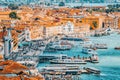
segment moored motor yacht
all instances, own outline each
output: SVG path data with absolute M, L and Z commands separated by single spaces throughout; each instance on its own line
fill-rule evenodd
M 80 59 L 54 59 L 49 61 L 51 62 L 49 63 L 58 64 L 86 64 L 86 62 L 84 60 Z
M 50 49 L 59 50 L 70 50 L 72 47 L 69 45 L 54 45 L 49 47 Z
M 120 47 L 115 47 L 114 49 L 116 50 L 120 50 Z
M 58 41 L 51 43 L 51 45 L 49 47 L 49 49 L 56 50 L 70 50 L 71 49 L 73 45 L 70 43 L 66 41 Z
M 86 70 L 90 73 L 99 74 L 101 73 L 101 71 L 93 67 L 88 67 L 84 69 Z
M 92 54 L 91 61 L 90 59 L 91 63 L 99 63 L 98 56 L 97 54 Z
M 96 47 L 96 49 L 107 49 L 107 47 L 108 49 L 107 44 L 94 44 L 94 47 Z
M 66 75 L 67 74 L 74 74 L 72 75 L 80 74 L 82 69 L 79 65 L 70 65 L 66 64 L 62 65 L 64 64 L 58 64 L 60 65 L 55 64 L 55 65 L 43 67 L 41 70 L 42 74 L 50 74 L 55 75 L 53 74 L 57 75 L 55 74 L 59 75 L 64 74 Z

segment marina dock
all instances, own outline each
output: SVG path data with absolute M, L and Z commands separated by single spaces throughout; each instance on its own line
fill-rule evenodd
M 94 68 L 82 67 L 78 65 L 66 65 L 61 64 L 57 65 L 54 65 L 43 67 L 40 72 L 43 76 L 44 75 L 45 78 L 53 78 L 57 76 L 57 79 L 54 79 L 57 80 L 60 78 L 62 78 L 60 80 L 63 78 L 66 78 L 64 77 L 69 75 L 69 79 L 72 80 L 73 80 L 73 76 L 77 76 L 78 78 L 78 75 L 85 74 L 100 74 L 100 71 L 98 69 Z
M 64 54 L 42 54 L 40 55 L 39 56 L 39 62 L 43 62 L 48 61 L 54 59 L 56 59 L 60 57 L 65 58 L 68 56 Z

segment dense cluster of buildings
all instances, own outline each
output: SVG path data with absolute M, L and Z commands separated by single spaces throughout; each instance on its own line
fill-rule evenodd
M 10 52 L 17 52 L 18 50 L 18 45 L 23 42 L 25 41 L 38 40 L 43 40 L 53 36 L 62 35 L 70 35 L 70 36 L 74 35 L 74 37 L 81 37 L 88 36 L 92 33 L 96 31 L 102 31 L 107 29 L 108 28 L 116 29 L 120 29 L 120 12 L 113 12 L 109 13 L 93 11 L 92 12 L 87 10 L 89 9 L 90 10 L 91 8 L 91 7 L 87 7 L 82 8 L 78 9 L 77 8 L 59 7 L 41 7 L 36 6 L 35 8 L 31 8 L 27 6 L 22 6 L 17 10 L 11 10 L 7 8 L 3 9 L 1 7 L 0 12 L 0 53 L 4 54 L 6 57 L 3 58 L 5 58 L 7 57 Z M 12 12 L 15 12 L 20 19 L 21 20 L 17 19 L 10 18 L 9 14 Z M 103 10 L 107 8 L 102 6 L 94 6 L 96 7 L 92 7 L 93 8 L 98 9 L 98 8 Z M 3 70 L 4 65 L 4 61 L 3 64 L 0 64 L 0 69 Z M 9 62 L 5 62 L 5 64 L 9 64 L 9 63 Z M 14 62 L 9 61 L 11 62 L 10 63 L 14 63 Z M 11 2 L 14 1 L 14 0 L 11 0 Z M 30 80 L 34 80 L 36 79 L 32 79 Z M 37 79 L 35 80 L 39 80 L 41 79 Z M 9 1 L 10 0 L 5 0 L 7 1 Z M 19 1 L 20 0 L 15 0 L 17 1 Z M 31 0 L 32 3 L 33 0 Z M 5 78 L 3 77 L 2 77 L 3 79 Z M 30 0 L 25 0 L 28 1 Z M 51 0 L 53 1 L 55 0 Z
M 1 10 L 0 13 L 0 34 L 1 44 L 3 43 L 2 39 L 5 35 L 9 36 L 11 35 L 12 40 L 8 40 L 11 41 L 12 41 L 13 45 L 12 44 L 13 50 L 17 50 L 18 44 L 23 41 L 26 41 L 35 40 L 47 38 L 51 36 L 54 36 L 59 34 L 70 35 L 76 35 L 76 37 L 91 34 L 89 33 L 93 30 L 103 30 L 109 27 L 110 28 L 116 28 L 114 29 L 120 28 L 120 13 L 118 12 L 110 13 L 108 14 L 104 12 L 94 12 L 96 11 L 90 12 L 86 11 L 87 8 L 79 9 L 63 7 L 57 8 L 43 8 L 37 7 L 33 9 L 29 7 L 25 6 L 23 6 L 18 9 L 20 10 L 15 10 L 13 11 L 8 9 L 6 10 Z M 16 12 L 19 17 L 21 18 L 20 20 L 14 19 L 9 18 L 9 14 L 12 12 Z M 8 29 L 9 28 L 14 28 L 10 30 L 11 34 L 9 34 Z M 3 30 L 3 26 L 4 27 L 6 28 L 4 32 Z M 105 9 L 104 7 L 100 7 L 101 9 Z M 98 8 L 99 8 L 99 6 L 95 7 Z

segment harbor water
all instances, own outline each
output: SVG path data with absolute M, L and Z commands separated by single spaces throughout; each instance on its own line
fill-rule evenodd
M 120 35 L 119 35 L 115 33 L 108 36 L 96 37 L 87 37 L 94 43 L 100 43 L 104 44 L 103 43 L 107 44 L 108 48 L 109 49 L 101 49 L 97 50 L 97 51 L 99 58 L 99 63 L 95 64 L 89 63 L 86 64 L 88 65 L 80 65 L 83 66 L 87 66 L 94 67 L 100 70 L 101 72 L 101 74 L 100 75 L 90 74 L 81 74 L 80 76 L 80 80 L 120 80 L 120 50 L 117 50 L 113 49 L 117 46 L 120 46 Z M 79 55 L 82 56 L 88 56 L 90 55 L 81 53 L 82 48 L 80 44 L 80 41 L 76 41 L 78 42 L 71 42 L 75 44 L 73 48 L 71 50 L 65 51 L 49 52 L 44 53 L 44 54 L 48 53 L 53 54 L 67 54 L 67 55 L 72 57 L 75 56 Z M 39 70 L 40 68 L 51 64 L 48 62 L 46 63 L 39 63 L 37 67 L 38 67 Z M 77 80 L 79 79 L 75 79 L 73 80 Z

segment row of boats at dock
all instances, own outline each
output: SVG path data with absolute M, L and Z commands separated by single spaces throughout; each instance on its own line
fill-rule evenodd
M 77 58 L 67 58 L 63 59 L 61 58 L 57 59 L 53 59 L 49 61 L 50 63 L 55 64 L 87 64 L 87 62 L 95 63 L 99 63 L 98 57 L 97 54 L 93 54 L 92 56 L 86 57 L 81 57 L 80 59 L 79 54 Z
M 90 42 L 92 41 L 84 41 L 80 42 L 80 45 L 84 46 L 83 47 L 82 52 L 85 53 L 90 53 L 94 51 L 92 50 L 103 49 L 108 49 L 107 44 L 95 43 Z M 113 48 L 116 50 L 120 50 L 120 46 L 117 46 Z
M 41 68 L 40 73 L 46 76 L 46 75 L 50 74 L 48 75 L 74 75 L 87 74 L 91 74 L 89 73 L 93 74 L 91 73 L 96 74 L 100 74 L 101 72 L 101 71 L 93 67 L 85 67 L 78 65 L 71 65 L 59 64 L 55 65 L 57 64 L 53 65 L 47 66 Z
M 77 79 L 72 79 L 72 75 L 89 74 L 97 74 L 97 75 L 101 73 L 101 71 L 100 70 L 93 67 L 91 67 L 87 66 L 90 64 L 95 64 L 99 63 L 99 57 L 97 51 L 99 49 L 108 49 L 108 45 L 103 43 L 96 43 L 92 42 L 87 38 L 71 38 L 67 37 L 53 42 L 51 40 L 51 42 L 47 44 L 43 42 L 39 41 L 40 42 L 36 41 L 30 42 L 32 43 L 27 46 L 28 45 L 22 45 L 22 48 L 19 48 L 22 50 L 21 53 L 17 54 L 15 60 L 17 62 L 24 65 L 28 66 L 30 68 L 34 68 L 38 67 L 38 63 L 42 63 L 45 62 L 50 65 L 40 68 L 39 72 L 45 77 L 45 80 L 75 80 Z M 66 55 L 68 54 L 63 54 L 65 50 L 70 50 L 74 47 L 76 47 L 82 51 L 80 52 L 79 52 L 78 56 L 76 56 L 70 57 Z M 45 51 L 43 50 L 52 51 L 55 53 L 50 54 L 50 51 L 48 54 L 43 52 Z M 61 51 L 62 54 L 56 54 L 55 51 Z M 117 50 L 120 50 L 120 47 L 116 47 L 113 49 Z M 74 41 L 76 41 L 80 44 L 74 44 Z M 82 53 L 85 56 L 81 56 Z M 28 52 L 23 52 L 26 51 Z M 40 55 L 35 55 L 38 54 Z M 87 65 L 85 64 L 89 64 Z M 80 80 L 79 78 L 78 80 Z M 78 46 L 80 47 L 77 47 Z M 34 52 L 36 53 L 33 53 Z
M 82 41 L 84 42 L 80 42 L 80 46 L 81 45 L 86 48 L 97 49 L 107 49 L 107 47 L 108 49 L 107 44 L 99 43 L 93 43 L 90 41 Z
M 107 44 L 100 43 L 96 43 L 92 42 L 90 40 L 88 41 L 84 41 L 80 42 L 80 44 L 82 47 L 82 51 L 80 52 L 87 54 L 92 54 L 97 55 L 98 54 L 96 50 L 99 49 L 108 49 Z
M 58 40 L 60 41 L 51 42 L 49 43 L 47 47 L 49 47 L 47 49 L 52 50 L 56 51 L 55 50 L 59 51 L 64 50 L 62 51 L 67 50 L 73 49 L 72 48 L 74 45 L 75 44 L 67 40 Z M 108 49 L 107 44 L 93 43 L 89 40 L 87 39 L 88 40 L 84 39 L 86 40 L 80 41 L 80 46 L 83 46 L 83 48 L 87 48 L 96 50 L 97 49 L 107 49 L 107 47 Z
M 49 57 L 45 56 L 41 56 L 41 60 L 43 61 L 44 60 L 48 60 L 47 62 L 51 63 L 49 65 L 49 66 L 42 67 L 40 70 L 40 73 L 44 76 L 46 80 L 60 80 L 58 79 L 67 80 L 74 80 L 76 79 L 72 79 L 73 74 L 74 75 L 87 74 L 100 74 L 101 72 L 101 71 L 95 68 L 91 67 L 86 67 L 87 62 L 88 63 L 99 63 L 98 55 L 94 48 L 101 49 L 107 49 L 107 45 L 101 44 L 95 44 L 91 46 L 92 45 L 86 45 L 86 42 L 90 41 L 87 39 L 81 39 L 73 38 L 75 39 L 69 38 L 62 38 L 61 40 L 53 42 L 50 42 L 47 46 L 47 50 L 60 51 L 71 50 L 75 45 L 73 41 L 80 41 L 79 47 L 80 46 L 82 46 L 82 51 L 80 52 L 87 54 L 88 54 L 90 55 L 86 57 L 78 55 L 79 56 L 68 57 L 70 56 L 64 56 L 63 58 L 63 54 L 61 54 L 58 56 L 53 56 L 53 55 Z M 83 67 L 84 65 L 85 67 Z
M 84 39 L 81 38 L 77 39 L 76 37 L 75 39 L 69 38 L 71 39 L 67 38 L 62 38 L 64 39 L 58 40 L 60 41 L 50 42 L 47 49 L 55 51 L 61 51 L 68 50 L 73 49 L 71 48 L 75 45 L 69 41 L 76 41 L 74 40 L 79 41 L 80 41 L 80 46 L 83 46 L 82 52 L 85 53 L 89 52 L 88 53 L 90 52 L 91 54 L 91 50 L 93 53 L 93 50 L 100 49 L 108 49 L 108 48 L 107 44 L 103 43 L 95 43 L 91 42 L 88 38 L 82 38 Z M 113 49 L 117 50 L 120 50 L 120 47 L 116 47 Z
M 73 45 L 67 41 L 60 40 L 60 41 L 53 42 L 49 43 L 49 49 L 56 50 L 70 50 L 71 49 Z

